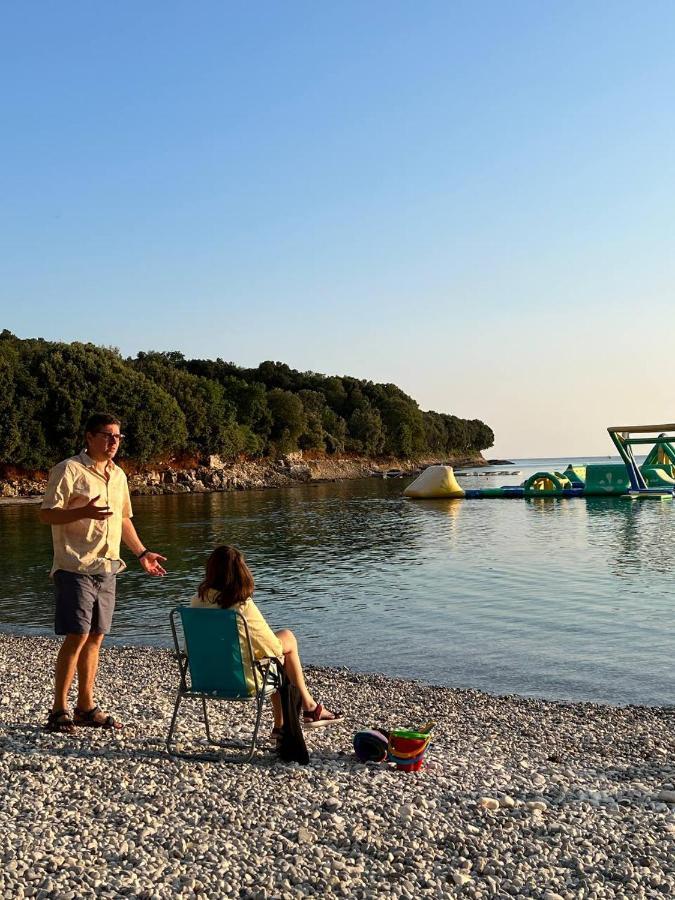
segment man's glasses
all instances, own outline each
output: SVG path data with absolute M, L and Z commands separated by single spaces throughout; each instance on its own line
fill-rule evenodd
M 106 432 L 97 431 L 95 434 L 105 437 L 108 442 L 122 442 L 126 436 L 123 434 L 114 434 Z

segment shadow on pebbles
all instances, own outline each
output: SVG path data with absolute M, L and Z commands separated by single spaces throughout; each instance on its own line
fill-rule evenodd
M 673 752 L 674 708 L 615 707 L 492 696 L 477 691 L 442 688 L 339 669 L 308 668 L 308 680 L 315 696 L 346 712 L 343 724 L 306 732 L 310 765 L 282 764 L 271 751 L 269 707 L 264 714 L 260 749 L 251 764 L 232 766 L 217 762 L 190 762 L 167 758 L 163 746 L 175 695 L 177 669 L 168 651 L 146 648 L 115 648 L 102 651 L 98 700 L 127 725 L 120 734 L 80 728 L 74 736 L 49 734 L 42 729 L 50 700 L 55 640 L 4 635 L 0 635 L 0 748 L 2 856 L 0 896 L 51 898 L 114 897 L 158 898 L 203 896 L 259 898 L 326 897 L 451 897 L 622 898 L 675 896 L 675 756 Z M 352 755 L 353 734 L 364 727 L 417 727 L 430 718 L 437 722 L 425 766 L 419 773 L 404 773 L 387 764 L 359 764 Z M 251 704 L 212 704 L 216 731 L 243 736 L 253 717 Z M 206 749 L 198 704 L 187 701 L 178 736 L 185 749 Z

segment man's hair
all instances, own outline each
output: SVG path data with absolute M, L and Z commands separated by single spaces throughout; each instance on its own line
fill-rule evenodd
M 112 415 L 103 413 L 93 413 L 88 419 L 84 428 L 85 434 L 89 433 L 94 434 L 102 425 L 114 425 L 121 426 L 121 421 L 116 417 Z
M 200 585 L 198 591 L 200 598 L 204 599 L 209 590 L 214 590 L 218 593 L 214 600 L 221 608 L 229 608 L 246 600 L 252 595 L 254 588 L 254 580 L 242 554 L 234 547 L 224 545 L 216 548 L 207 560 L 205 578 Z

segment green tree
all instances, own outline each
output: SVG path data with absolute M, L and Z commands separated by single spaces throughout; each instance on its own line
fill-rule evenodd
M 228 458 L 236 456 L 243 448 L 243 435 L 237 422 L 235 406 L 226 399 L 222 385 L 210 379 L 192 374 L 183 368 L 178 368 L 183 356 L 178 353 L 153 353 L 139 353 L 134 365 L 136 369 L 164 388 L 177 402 L 185 418 L 186 434 L 182 449 L 189 453 L 203 455 L 218 454 Z
M 344 452 L 346 446 L 348 430 L 346 421 L 332 409 L 327 406 L 323 409 L 322 420 L 322 425 L 324 433 L 324 440 L 327 452 L 331 454 Z
M 466 420 L 450 414 L 420 411 L 416 402 L 395 385 L 294 370 L 284 363 L 267 361 L 250 370 L 222 360 L 188 360 L 178 351 L 140 353 L 135 360 L 124 360 L 117 349 L 78 343 L 67 344 L 35 339 L 21 340 L 6 330 L 0 332 L 0 463 L 32 469 L 46 468 L 81 447 L 83 422 L 93 411 L 108 411 L 121 417 L 128 440 L 122 452 L 138 462 L 163 459 L 187 452 L 198 455 L 216 453 L 228 457 L 292 451 L 298 447 L 336 454 L 345 450 L 376 456 L 383 454 L 412 457 L 423 454 L 473 453 L 491 446 L 495 440 L 492 430 L 478 419 Z
M 310 390 L 301 390 L 298 395 L 303 405 L 305 424 L 303 430 L 298 439 L 298 446 L 304 450 L 325 450 L 326 448 L 323 418 L 326 407 L 325 397 L 321 392 Z
M 237 413 L 237 420 L 250 431 L 255 438 L 260 452 L 264 449 L 267 444 L 272 427 L 273 419 L 271 410 L 267 401 L 267 392 L 264 385 L 259 382 L 248 382 L 239 377 L 227 376 L 221 382 L 227 398 L 235 405 Z
M 347 444 L 348 448 L 358 453 L 373 456 L 381 455 L 385 441 L 385 436 L 380 413 L 365 402 L 361 407 L 354 409 L 348 421 L 348 437 Z
M 15 407 L 21 445 L 12 462 L 27 468 L 45 468 L 82 447 L 84 421 L 93 411 L 107 411 L 123 419 L 129 441 L 125 448 L 127 454 L 141 462 L 165 454 L 173 449 L 175 436 L 185 435 L 184 418 L 174 401 L 154 383 L 130 367 L 113 352 L 92 345 L 54 343 L 38 340 L 20 341 L 20 364 L 15 374 Z
M 325 396 L 327 404 L 335 413 L 344 418 L 345 414 L 352 411 L 347 409 L 347 405 L 348 393 L 341 378 L 334 376 L 325 379 L 321 389 Z
M 272 416 L 272 426 L 270 436 L 270 441 L 273 450 L 279 453 L 291 452 L 298 449 L 298 439 L 305 429 L 306 423 L 304 408 L 302 402 L 298 396 L 288 391 L 278 388 L 268 391 L 267 400 Z
M 260 364 L 252 373 L 253 379 L 262 383 L 270 390 L 277 388 L 285 390 L 292 390 L 296 385 L 298 373 L 290 369 L 288 365 L 280 362 L 266 361 Z
M 448 449 L 452 451 L 464 453 L 468 451 L 470 444 L 468 429 L 466 420 L 464 420 L 452 415 L 448 415 L 444 417 L 448 434 Z
M 491 428 L 480 420 L 473 419 L 467 421 L 467 428 L 469 436 L 469 445 L 472 450 L 477 451 L 488 449 L 494 445 L 494 434 Z
M 13 335 L 5 329 L 0 336 L 0 462 L 16 462 L 20 454 L 21 444 L 21 433 L 18 409 L 20 401 L 16 394 L 17 372 L 20 364 L 18 351 L 12 339 Z
M 391 393 L 383 402 L 380 410 L 385 429 L 385 438 L 384 449 L 386 453 L 396 456 L 409 457 L 425 452 L 425 434 L 424 421 L 421 413 L 417 406 L 407 398 L 403 399 Z
M 424 429 L 424 440 L 426 451 L 433 455 L 444 455 L 448 449 L 448 436 L 446 426 L 442 415 L 432 411 L 423 413 Z

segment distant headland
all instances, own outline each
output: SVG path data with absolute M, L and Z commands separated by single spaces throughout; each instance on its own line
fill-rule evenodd
M 358 378 L 297 371 L 280 362 L 267 361 L 249 369 L 221 359 L 187 359 L 177 351 L 140 353 L 134 358 L 125 358 L 115 349 L 84 343 L 51 342 L 40 338 L 20 339 L 5 329 L 0 335 L 0 496 L 27 495 L 30 482 L 38 488 L 52 464 L 80 450 L 84 420 L 93 411 L 109 411 L 122 419 L 125 438 L 120 460 L 139 493 L 190 490 L 220 490 L 384 472 L 389 468 L 411 471 L 425 460 L 485 464 L 480 452 L 494 445 L 492 428 L 477 419 L 464 419 L 445 412 L 422 411 L 415 400 L 393 384 L 379 384 Z

